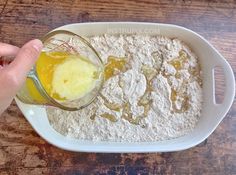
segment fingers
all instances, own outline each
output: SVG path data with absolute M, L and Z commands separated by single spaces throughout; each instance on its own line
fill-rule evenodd
M 14 61 L 7 66 L 2 69 L 1 65 L 0 68 L 0 83 L 1 87 L 0 92 L 1 90 L 0 97 L 0 113 L 8 106 L 19 89 L 20 89 L 24 82 L 26 78 L 28 72 L 34 64 L 36 61 L 40 53 L 43 46 L 41 41 L 36 39 L 31 41 L 27 43 L 20 49 L 16 47 L 6 44 L 0 43 L 0 56 L 3 56 L 16 55 Z
M 0 56 L 14 56 L 18 53 L 19 49 L 18 47 L 8 44 L 2 43 L 0 41 Z
M 43 45 L 41 41 L 37 39 L 30 41 L 23 46 L 18 52 L 13 62 L 9 65 L 8 70 L 18 78 L 20 82 L 25 80 L 27 74 L 33 66 L 35 63 L 43 47 Z

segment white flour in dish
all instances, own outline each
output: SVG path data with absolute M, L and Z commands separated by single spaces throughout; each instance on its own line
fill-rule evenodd
M 57 109 L 48 108 L 47 112 L 50 123 L 56 131 L 66 136 L 83 140 L 104 141 L 129 142 L 156 141 L 174 138 L 185 135 L 195 127 L 201 113 L 202 101 L 201 72 L 197 58 L 194 54 L 184 43 L 177 39 L 172 39 L 160 36 L 132 35 L 103 35 L 90 37 L 90 42 L 98 52 L 106 64 L 108 56 L 114 56 L 126 59 L 129 68 L 125 71 L 121 72 L 107 80 L 104 84 L 101 94 L 91 105 L 79 111 L 73 112 L 69 112 Z M 110 119 L 104 117 L 100 117 L 104 114 L 109 114 L 114 118 Z M 116 106 L 121 106 L 119 110 L 112 109 L 111 105 Z M 149 103 L 144 102 L 147 97 Z

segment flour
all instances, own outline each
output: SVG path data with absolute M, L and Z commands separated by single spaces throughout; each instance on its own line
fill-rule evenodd
M 160 36 L 128 35 L 103 35 L 90 37 L 90 41 L 101 57 L 105 64 L 109 56 L 113 56 L 126 59 L 128 66 L 127 70 L 116 75 L 110 78 L 105 82 L 98 98 L 91 104 L 87 107 L 79 111 L 74 112 L 70 112 L 57 109 L 47 108 L 47 112 L 50 123 L 54 129 L 65 136 L 83 140 L 104 141 L 129 142 L 140 142 L 166 140 L 182 136 L 192 131 L 196 125 L 201 114 L 202 102 L 201 73 L 197 58 L 186 45 L 177 39 L 172 39 Z

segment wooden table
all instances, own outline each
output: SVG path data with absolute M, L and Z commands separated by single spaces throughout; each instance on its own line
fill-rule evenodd
M 26 120 L 13 101 L 13 103 L 0 118 L 0 174 L 25 174 L 29 175 L 46 174 L 66 174 L 68 175 L 81 174 L 192 174 L 200 175 L 201 174 L 236 174 L 236 104 L 234 104 L 226 117 L 213 134 L 205 141 L 201 144 L 191 149 L 179 152 L 167 153 L 137 154 L 109 154 L 77 153 L 64 151 L 49 144 L 39 137 Z M 10 43 L 19 46 L 31 39 L 40 37 L 52 29 L 70 23 L 101 21 L 140 21 L 166 23 L 171 23 L 187 27 L 199 33 L 211 42 L 225 57 L 229 62 L 233 68 L 234 72 L 236 71 L 236 0 L 226 0 L 222 1 L 218 0 L 205 1 L 171 0 L 166 1 L 162 0 L 157 1 L 153 0 L 121 1 L 117 0 L 85 1 L 69 0 L 68 1 L 44 0 L 0 0 L 0 41 Z M 222 99 L 223 88 L 220 85 L 217 98 Z M 219 75 L 217 78 L 220 82 L 223 77 Z

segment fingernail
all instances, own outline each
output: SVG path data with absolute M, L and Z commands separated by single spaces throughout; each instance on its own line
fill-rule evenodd
M 31 42 L 33 42 L 33 46 L 38 52 L 42 52 L 41 51 L 43 47 L 43 44 L 39 39 L 35 39 Z

